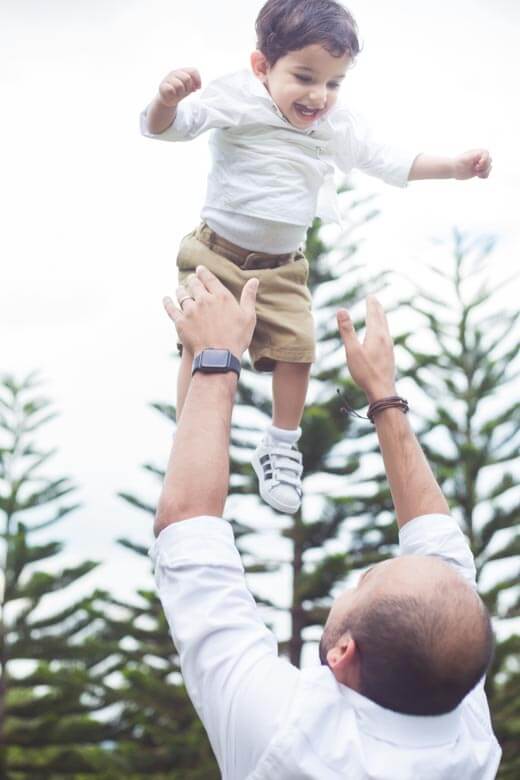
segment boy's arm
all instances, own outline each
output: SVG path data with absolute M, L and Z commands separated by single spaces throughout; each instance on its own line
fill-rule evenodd
M 489 152 L 484 149 L 475 149 L 463 153 L 455 157 L 436 156 L 425 154 L 420 154 L 415 158 L 408 177 L 409 181 L 429 179 L 447 179 L 451 178 L 463 180 L 475 177 L 486 178 L 490 175 L 492 162 Z
M 409 181 L 421 179 L 444 179 L 453 178 L 462 180 L 476 177 L 487 178 L 491 170 L 491 157 L 486 149 L 474 149 L 452 157 L 424 154 L 383 143 L 376 138 L 364 118 L 358 114 L 345 109 L 337 114 L 332 152 L 335 162 L 342 171 L 348 174 L 355 167 L 394 186 L 405 187 Z
M 193 68 L 185 68 L 173 71 L 166 76 L 161 83 L 157 95 L 149 106 L 146 113 L 146 122 L 148 131 L 154 135 L 159 135 L 172 125 L 175 119 L 179 102 L 189 95 L 201 88 L 201 78 L 199 72 Z

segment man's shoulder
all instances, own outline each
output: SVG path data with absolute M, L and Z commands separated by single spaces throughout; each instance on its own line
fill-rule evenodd
M 399 533 L 400 553 L 404 555 L 419 555 L 440 557 L 459 571 L 462 576 L 475 587 L 476 574 L 474 558 L 468 543 L 461 529 L 455 519 L 449 515 L 431 514 L 414 518 L 402 526 Z

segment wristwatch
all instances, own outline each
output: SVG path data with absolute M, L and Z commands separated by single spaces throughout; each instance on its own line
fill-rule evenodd
M 233 370 L 240 377 L 241 365 L 239 359 L 228 350 L 224 349 L 208 348 L 202 351 L 194 358 L 192 366 L 192 376 L 198 371 L 205 373 L 225 373 Z

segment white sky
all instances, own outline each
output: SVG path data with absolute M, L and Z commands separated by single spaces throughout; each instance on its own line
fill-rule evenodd
M 169 2 L 162 0 L 3 0 L 0 9 L 0 84 L 4 114 L 1 131 L 0 230 L 0 368 L 21 375 L 38 367 L 62 416 L 46 432 L 48 443 L 60 446 L 53 473 L 67 472 L 80 483 L 85 508 L 61 528 L 70 555 L 80 559 L 91 556 L 107 563 L 90 582 L 113 587 L 120 596 L 149 581 L 147 567 L 113 545 L 114 538 L 124 534 L 143 541 L 151 539 L 145 519 L 116 498 L 117 490 L 132 490 L 151 499 L 157 491 L 138 466 L 147 459 L 163 464 L 170 444 L 167 424 L 146 406 L 153 400 L 173 400 L 176 377 L 170 357 L 176 337 L 160 306 L 161 297 L 175 290 L 175 253 L 180 237 L 196 226 L 205 188 L 207 137 L 183 146 L 152 143 L 139 137 L 138 112 L 151 99 L 162 76 L 175 66 L 198 66 L 204 81 L 246 66 L 254 44 L 253 21 L 262 3 L 255 0 Z M 422 0 L 354 0 L 348 5 L 358 21 L 364 49 L 345 86 L 344 97 L 367 114 L 378 135 L 422 151 L 452 154 L 480 145 L 491 148 L 495 168 L 489 181 L 416 183 L 403 192 L 358 175 L 354 180 L 363 193 L 378 192 L 382 216 L 367 229 L 363 256 L 374 268 L 395 267 L 417 276 L 433 238 L 448 238 L 452 226 L 501 238 L 493 260 L 499 276 L 516 267 L 520 233 L 518 214 L 520 163 L 518 92 L 520 5 L 516 0 L 465 0 L 436 4 Z

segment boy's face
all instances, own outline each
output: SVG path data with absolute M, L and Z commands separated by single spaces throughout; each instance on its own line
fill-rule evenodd
M 254 52 L 251 60 L 254 73 L 263 82 L 271 97 L 285 117 L 297 129 L 307 129 L 319 118 L 329 112 L 336 103 L 340 87 L 351 60 L 348 54 L 338 57 L 332 56 L 321 44 L 313 44 L 299 50 L 291 52 L 281 58 L 271 67 L 267 62 L 263 54 L 258 51 Z

